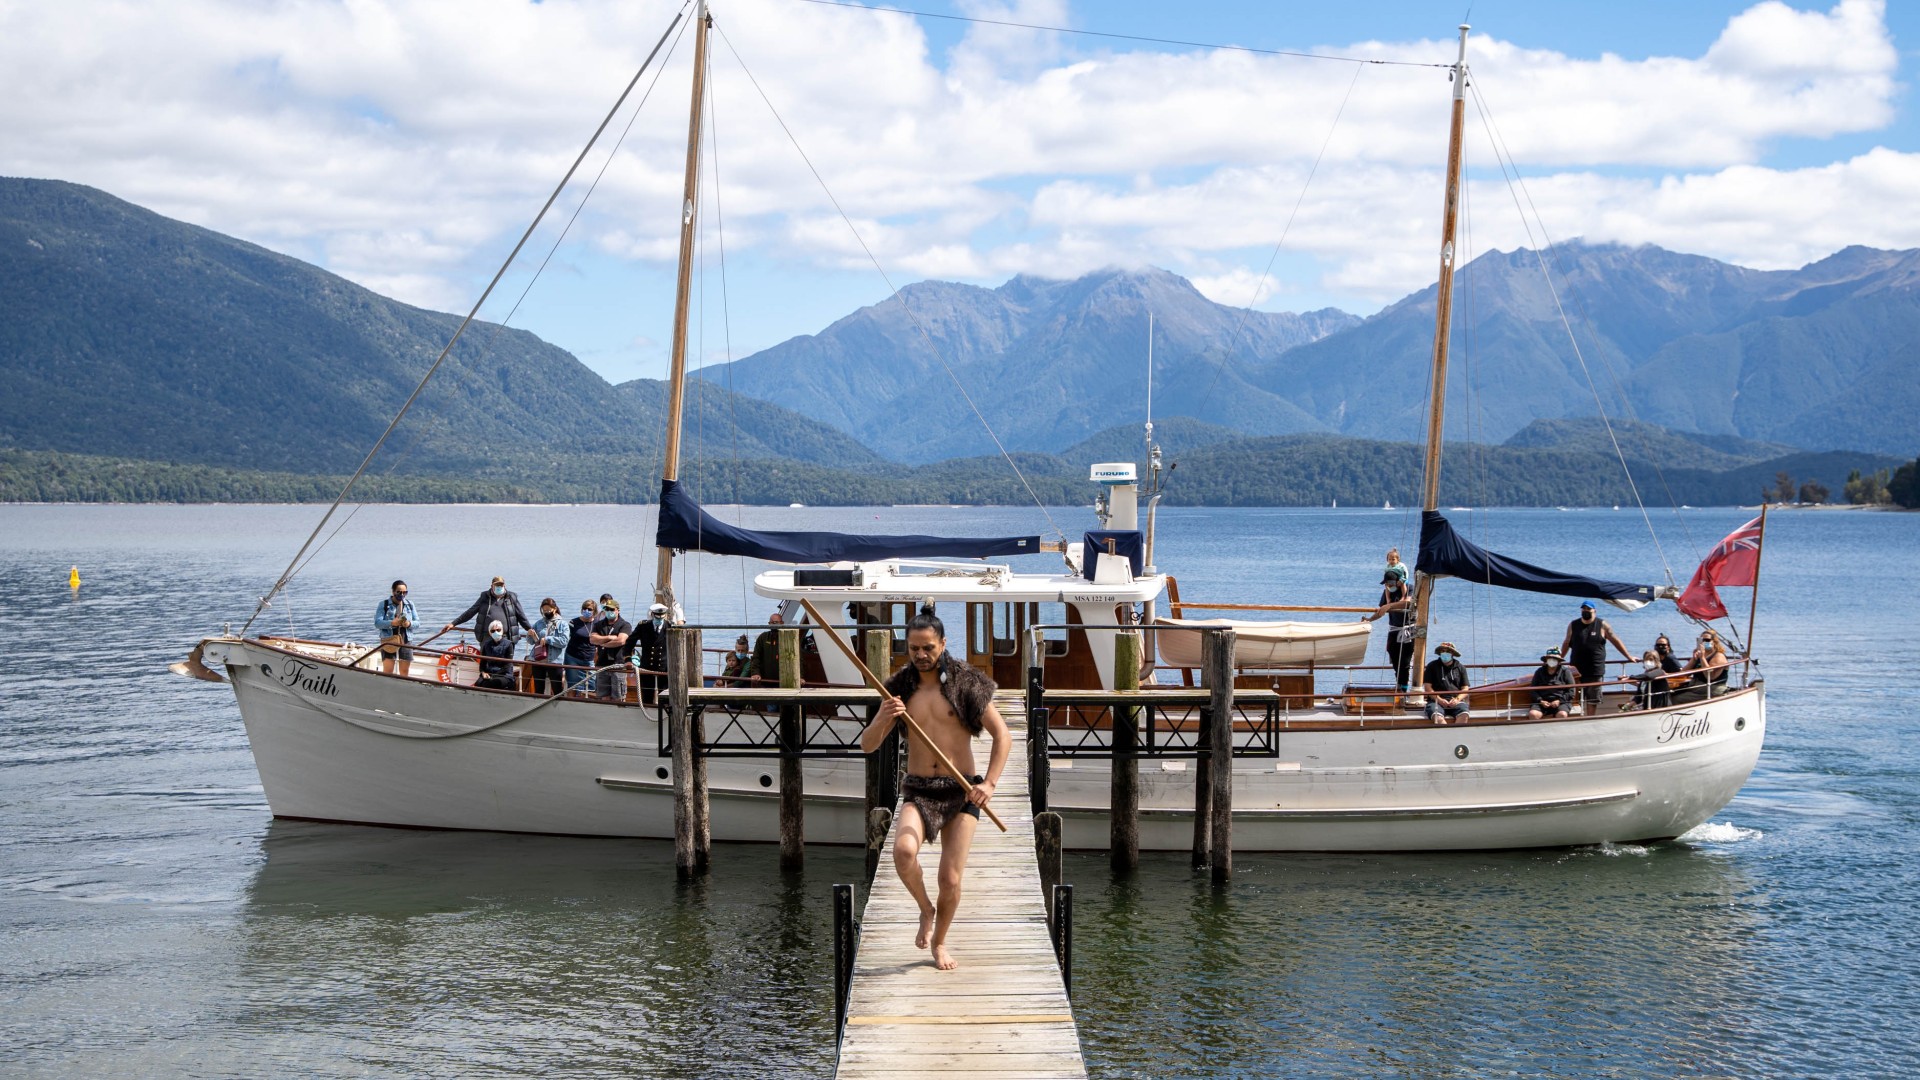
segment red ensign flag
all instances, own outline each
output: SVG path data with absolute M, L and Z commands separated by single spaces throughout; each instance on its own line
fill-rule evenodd
M 1761 521 L 1757 517 L 1724 538 L 1700 564 L 1686 589 L 1675 603 L 1682 613 L 1697 619 L 1708 620 L 1727 616 L 1727 611 L 1716 590 L 1716 586 L 1751 586 L 1755 584 L 1761 538 Z

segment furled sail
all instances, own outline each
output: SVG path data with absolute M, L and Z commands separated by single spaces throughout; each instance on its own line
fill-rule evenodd
M 1604 600 L 1624 610 L 1635 610 L 1672 591 L 1663 587 L 1624 583 L 1553 571 L 1490 552 L 1459 535 L 1440 511 L 1423 512 L 1421 538 L 1416 570 L 1431 576 L 1446 576 L 1516 590 Z
M 656 542 L 659 547 L 798 564 L 936 557 L 985 558 L 1038 553 L 1040 549 L 1039 536 L 999 537 L 947 537 L 923 535 L 863 535 L 823 532 L 750 530 L 726 524 L 709 514 L 673 480 L 663 480 Z

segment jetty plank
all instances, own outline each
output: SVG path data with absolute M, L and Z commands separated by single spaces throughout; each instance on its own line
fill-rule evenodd
M 919 910 L 893 871 L 890 832 L 865 909 L 836 1077 L 845 1079 L 936 1074 L 986 1078 L 1019 1076 L 1079 1080 L 1087 1076 L 1073 1015 L 1054 954 L 1041 893 L 1026 775 L 1020 767 L 1027 730 L 1021 701 L 1005 695 L 997 702 L 1017 742 L 993 803 L 1009 829 L 1006 833 L 984 826 L 976 831 L 965 881 L 965 893 L 948 940 L 960 969 L 945 973 L 933 968 L 930 952 L 913 946 L 919 923 Z M 921 853 L 928 883 L 934 885 L 939 846 L 930 845 Z M 985 761 L 985 740 L 976 744 L 976 756 Z

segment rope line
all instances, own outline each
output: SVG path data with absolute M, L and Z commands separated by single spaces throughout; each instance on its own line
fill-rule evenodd
M 301 560 L 419 397 L 506 273 L 604 131 L 614 118 L 672 33 L 685 17 L 685 5 L 661 37 L 548 198 L 443 349 L 370 450 L 365 458 L 266 595 L 262 596 L 241 630 L 242 636 L 270 603 L 287 585 Z
M 1041 31 L 1118 40 L 1264 55 L 1326 60 L 1359 64 L 1436 68 L 1452 67 L 1450 63 L 1422 62 L 1375 58 L 1367 58 L 1192 41 L 1080 29 L 890 7 L 872 6 L 841 0 L 798 0 L 810 4 L 949 21 Z
M 1672 570 L 1647 511 L 1597 387 L 1541 250 L 1543 246 L 1554 253 L 1555 262 L 1561 261 L 1557 247 L 1546 233 L 1544 223 L 1525 188 L 1524 181 L 1491 120 L 1490 111 L 1476 81 L 1470 87 L 1479 113 L 1493 143 L 1496 158 L 1530 242 L 1534 244 L 1533 254 L 1591 395 L 1612 447 L 1620 464 L 1636 506 L 1643 518 L 1669 584 L 1676 584 Z M 1540 222 L 1540 237 L 1536 241 L 1532 223 L 1526 218 L 1529 207 Z M 1589 320 L 1589 334 L 1597 339 Z M 1597 353 L 1605 365 L 1604 351 Z M 1571 287 L 1571 277 L 1562 272 Z M 1524 192 L 1527 205 L 1521 206 Z
M 873 266 L 928 346 L 930 352 L 946 373 L 969 408 L 1056 534 L 1064 541 L 1066 537 L 1017 464 L 948 363 L 926 327 L 875 256 L 787 124 L 722 29 L 715 25 L 715 29 L 805 164 Z

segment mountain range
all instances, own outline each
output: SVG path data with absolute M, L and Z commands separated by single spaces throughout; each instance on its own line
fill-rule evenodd
M 889 458 L 911 462 L 992 451 L 993 445 L 970 405 L 986 416 L 1007 446 L 1055 451 L 1145 410 L 1148 315 L 1154 315 L 1153 408 L 1256 435 L 1323 433 L 1396 441 L 1423 439 L 1437 287 L 1428 287 L 1363 320 L 1331 309 L 1299 315 L 1254 312 L 1217 305 L 1165 270 L 1106 270 L 1067 283 L 1017 277 L 997 289 L 933 282 L 911 286 L 824 329 L 702 373 L 741 393 L 774 401 L 856 436 Z M 1544 257 L 1532 251 L 1488 252 L 1457 271 L 1447 437 L 1499 443 L 1537 419 L 1611 415 L 1693 432 L 1789 444 L 1905 454 L 1914 451 L 1920 385 L 1920 251 L 1846 250 L 1795 271 L 1757 271 L 1661 248 L 1572 243 Z
M 1089 461 L 1141 459 L 1149 313 L 1153 316 L 1155 438 L 1182 467 L 1169 501 L 1232 504 L 1409 501 L 1433 300 L 1429 289 L 1364 320 L 1335 310 L 1283 315 L 1223 307 L 1166 271 L 1105 270 L 1067 282 L 1020 276 L 995 289 L 932 281 L 688 383 L 686 476 L 710 502 L 1027 502 L 1083 502 Z M 0 473 L 0 498 L 312 498 L 354 470 L 458 324 L 458 317 L 401 304 L 285 255 L 155 214 L 91 188 L 56 181 L 0 180 Z M 1654 249 L 1571 245 L 1558 251 L 1582 299 L 1575 325 L 1604 400 L 1629 403 L 1610 433 L 1597 422 L 1575 359 L 1557 358 L 1554 297 L 1524 275 L 1532 253 L 1490 254 L 1463 268 L 1456 376 L 1469 404 L 1450 413 L 1449 436 L 1473 441 L 1479 490 L 1449 482 L 1447 499 L 1485 504 L 1623 501 L 1614 439 L 1636 472 L 1657 472 L 1680 502 L 1752 501 L 1780 467 L 1838 490 L 1848 470 L 1881 468 L 1914 451 L 1917 368 L 1910 355 L 1920 253 L 1850 249 L 1799 271 L 1758 272 Z M 667 392 L 657 379 L 611 385 L 568 353 L 526 332 L 475 322 L 373 466 L 371 495 L 393 499 L 650 500 L 655 489 Z M 988 416 L 1028 478 L 1018 481 L 972 414 Z

